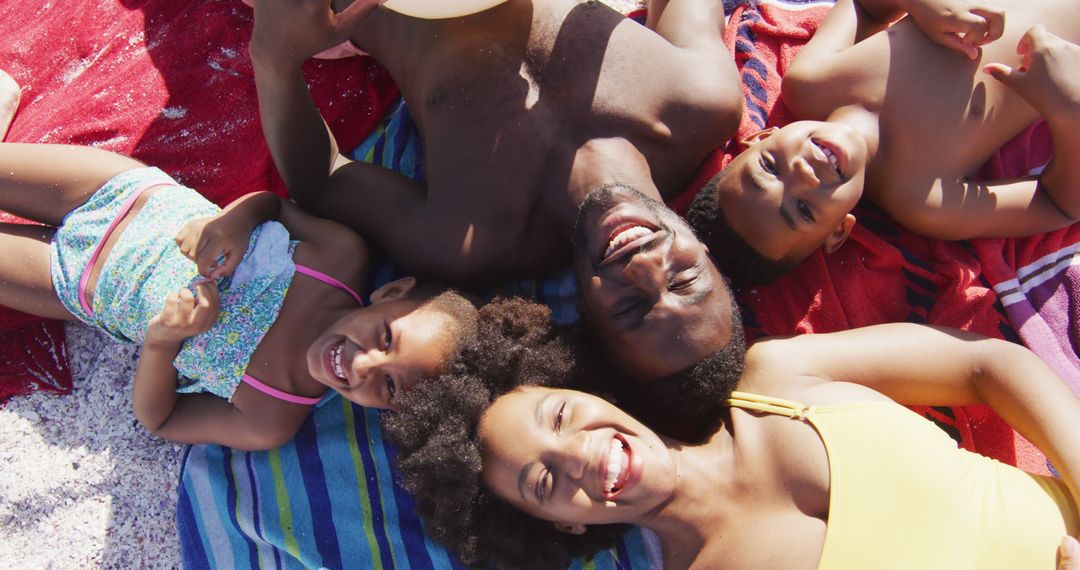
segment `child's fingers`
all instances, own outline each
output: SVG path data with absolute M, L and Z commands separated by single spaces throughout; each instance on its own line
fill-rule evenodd
M 196 260 L 197 269 L 200 275 L 204 277 L 213 277 L 216 269 L 218 268 L 220 259 L 228 255 L 227 250 L 223 247 L 205 248 Z
M 989 43 L 998 39 L 1003 35 L 1005 23 L 1005 15 L 1003 11 L 995 7 L 984 7 L 972 8 L 971 12 L 982 18 L 985 23 L 986 32 L 982 39 L 982 44 Z
M 217 319 L 220 303 L 220 299 L 216 283 L 211 280 L 205 280 L 196 284 L 196 289 L 198 294 L 193 311 L 191 315 L 191 324 L 200 332 L 208 330 Z
M 213 269 L 209 276 L 216 279 L 217 278 L 231 276 L 242 259 L 242 255 L 236 254 L 236 247 L 230 247 L 222 250 L 216 261 L 216 265 Z
M 968 44 L 965 39 L 956 33 L 948 32 L 937 33 L 935 40 L 939 44 L 951 50 L 962 54 L 971 59 L 977 56 L 978 50 L 973 46 Z
M 983 71 L 1011 88 L 1021 79 L 1024 72 L 1013 68 L 1007 65 L 999 63 L 992 63 L 983 67 Z
M 217 283 L 212 280 L 204 280 L 196 283 L 196 289 L 200 307 L 216 309 L 220 306 L 220 294 L 217 287 Z

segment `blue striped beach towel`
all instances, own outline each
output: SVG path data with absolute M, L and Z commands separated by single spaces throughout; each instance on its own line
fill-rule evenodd
M 293 441 L 281 448 L 264 452 L 245 452 L 212 445 L 190 446 L 185 455 L 180 481 L 177 521 L 185 567 L 193 569 L 294 568 L 432 569 L 462 568 L 461 564 L 425 535 L 410 496 L 397 485 L 391 467 L 394 450 L 382 441 L 378 411 L 365 409 L 335 395 L 326 399 L 307 420 Z M 380 164 L 417 179 L 423 178 L 423 153 L 419 134 L 402 103 L 352 155 L 355 159 Z M 655 537 L 635 528 L 612 550 L 574 567 L 588 570 L 661 568 L 660 553 Z M 576 287 L 571 273 L 567 271 L 547 281 L 521 280 L 500 288 L 503 292 L 527 295 L 550 305 L 559 322 L 576 321 Z M 386 282 L 396 273 L 389 262 L 378 269 L 375 280 Z

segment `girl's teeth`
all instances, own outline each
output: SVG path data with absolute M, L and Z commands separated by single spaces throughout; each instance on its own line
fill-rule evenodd
M 335 374 L 340 380 L 345 378 L 342 362 L 343 344 L 340 344 L 332 350 L 332 362 Z

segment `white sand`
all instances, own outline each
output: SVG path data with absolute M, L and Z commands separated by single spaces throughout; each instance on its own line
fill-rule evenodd
M 113 341 L 109 337 L 78 324 L 69 324 L 67 349 L 74 380 L 74 393 L 64 396 L 43 392 L 12 399 L 0 413 L 0 568 L 179 568 L 180 554 L 174 521 L 181 446 L 148 435 L 137 423 L 131 408 L 130 392 L 137 348 Z

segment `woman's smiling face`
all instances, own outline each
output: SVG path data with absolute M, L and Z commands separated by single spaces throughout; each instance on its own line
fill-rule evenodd
M 484 446 L 483 477 L 485 483 L 496 495 L 522 511 L 570 531 L 583 530 L 583 525 L 639 522 L 664 505 L 672 495 L 677 477 L 674 458 L 660 437 L 620 409 L 601 398 L 580 392 L 527 386 L 502 396 L 493 403 L 480 421 L 479 434 Z

